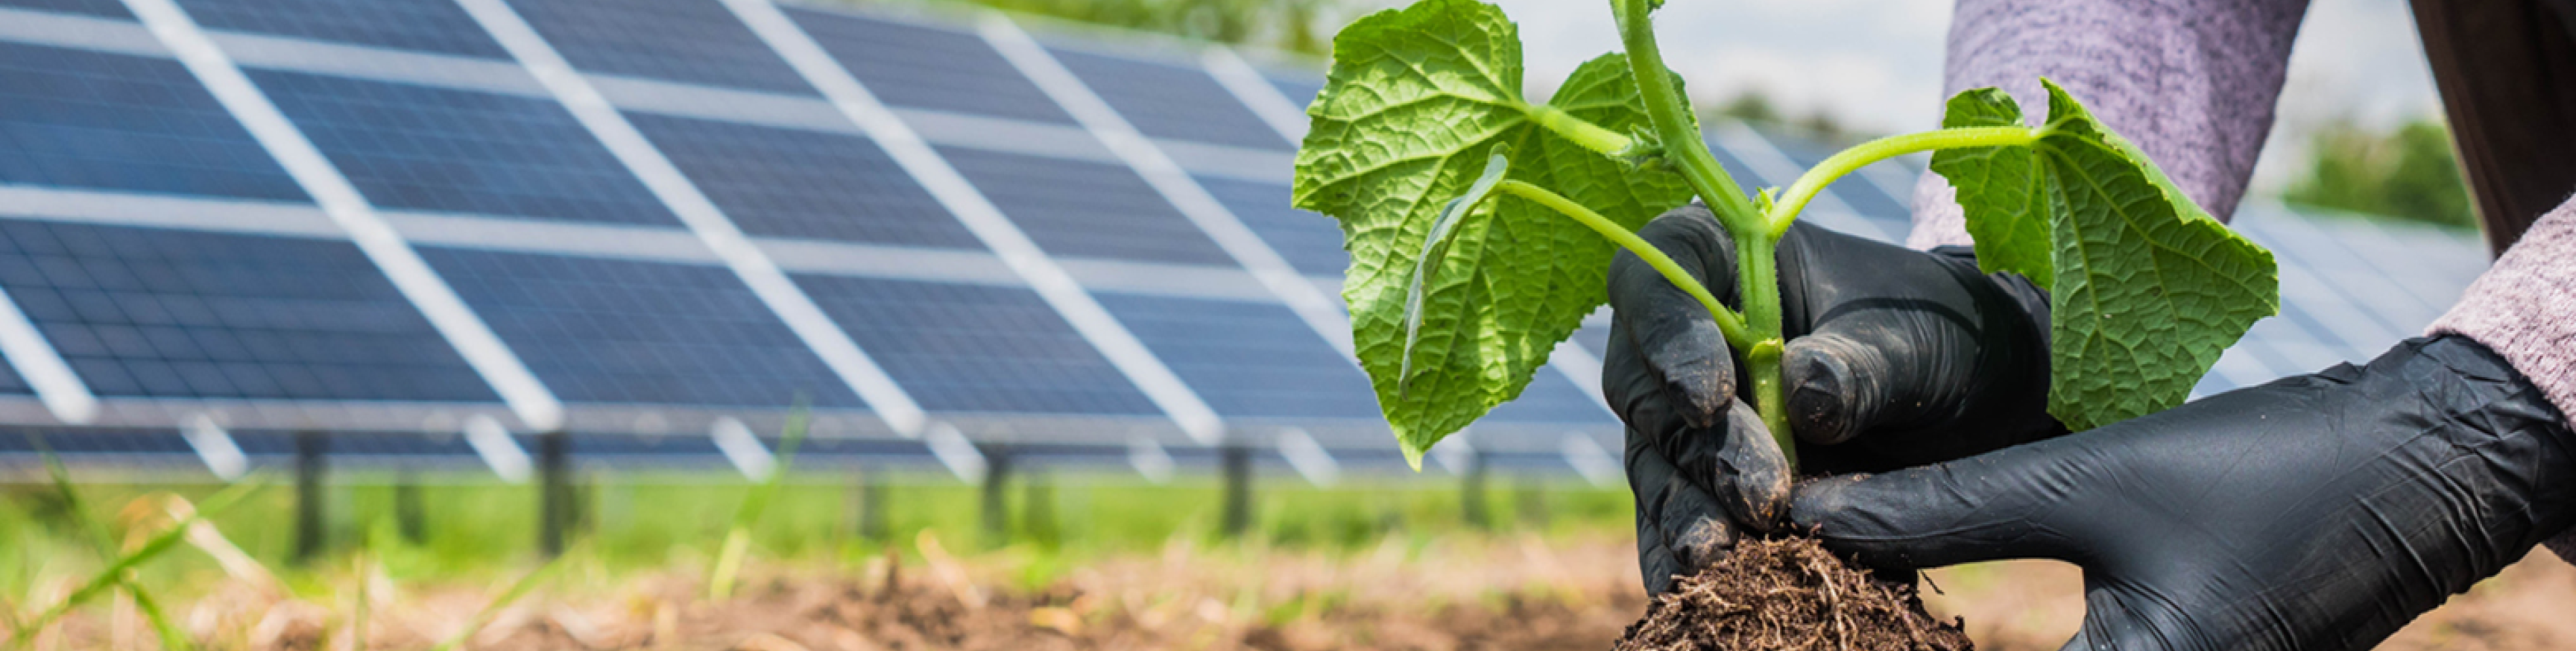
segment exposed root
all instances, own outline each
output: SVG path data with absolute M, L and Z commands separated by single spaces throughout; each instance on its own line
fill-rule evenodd
M 1614 651 L 1743 651 L 1805 649 L 1840 651 L 1969 651 L 1972 647 L 1959 622 L 1939 622 L 1924 611 L 1914 586 L 1884 582 L 1834 557 L 1811 538 L 1740 541 L 1728 558 L 1698 574 L 1682 578 L 1674 593 L 1657 598 L 1643 619 L 1630 626 Z

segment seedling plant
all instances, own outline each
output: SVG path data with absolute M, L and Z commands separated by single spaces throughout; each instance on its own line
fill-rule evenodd
M 2276 269 L 2270 252 L 2232 232 L 2183 195 L 2139 149 L 2093 118 L 2073 96 L 2046 79 L 2047 120 L 2031 127 L 2010 95 L 1989 87 L 1950 98 L 1941 129 L 1877 139 L 1829 156 L 1786 187 L 1748 193 L 1722 168 L 1705 143 L 1678 79 L 1663 64 L 1650 17 L 1661 0 L 1610 0 L 1625 51 L 1585 62 L 1542 104 L 1525 99 L 1518 29 L 1498 8 L 1473 0 L 1422 0 L 1363 18 L 1339 32 L 1327 86 L 1308 110 L 1313 125 L 1296 158 L 1295 204 L 1339 219 L 1353 260 L 1345 280 L 1358 357 L 1409 460 L 1523 391 L 1551 351 L 1607 300 L 1605 273 L 1617 250 L 1630 251 L 1703 304 L 1750 374 L 1752 401 L 1785 455 L 1795 455 L 1783 402 L 1780 356 L 1785 343 L 1774 246 L 1811 200 L 1841 176 L 1890 157 L 1933 151 L 1931 166 L 1955 187 L 1983 270 L 2023 274 L 2052 294 L 2050 413 L 2079 431 L 2175 406 L 2247 327 L 2278 310 Z M 1633 233 L 1645 222 L 1696 197 L 1707 205 L 1735 243 L 1741 310 L 1729 308 L 1674 261 Z

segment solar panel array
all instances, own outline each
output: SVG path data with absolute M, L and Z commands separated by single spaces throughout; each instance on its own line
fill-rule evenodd
M 956 440 L 1009 444 L 1068 463 L 1202 463 L 1219 442 L 1249 443 L 1311 475 L 1316 463 L 1393 468 L 1399 460 L 1349 348 L 1336 288 L 1347 258 L 1331 220 L 1288 208 L 1289 162 L 1319 75 L 1298 65 L 1255 66 L 1229 50 L 1141 37 L 1025 31 L 1005 16 L 931 16 L 891 7 L 775 6 L 768 0 L 0 0 L 0 351 L 0 418 L 76 459 L 182 468 L 228 444 L 255 462 L 290 453 L 291 432 L 331 431 L 333 455 L 359 463 L 475 467 L 469 423 L 497 423 L 519 436 L 568 431 L 578 457 L 609 465 L 718 464 L 708 432 L 729 420 L 772 432 L 799 398 L 818 416 L 809 462 L 951 464 Z M 2249 206 L 2237 226 L 2281 255 L 2285 308 L 2230 351 L 2201 388 L 2212 392 L 2368 356 L 2423 327 L 2487 262 L 2471 238 Z M 1615 479 L 1619 430 L 1596 393 L 1607 315 L 1596 315 L 1517 401 L 1499 408 L 1462 439 L 1497 462 Z M 1840 182 L 1809 211 L 1817 224 L 1870 237 L 1902 239 L 1906 192 L 1920 169 L 1897 160 Z M 1721 158 L 1746 183 L 1778 186 L 1831 149 L 1795 136 L 1728 125 L 1710 131 Z M 0 436 L 0 456 L 33 451 L 32 438 Z

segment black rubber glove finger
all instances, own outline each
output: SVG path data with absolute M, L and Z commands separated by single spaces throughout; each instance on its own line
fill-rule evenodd
M 1684 475 L 1711 489 L 1711 494 L 1738 525 L 1768 533 L 1785 520 L 1794 472 L 1762 423 L 1759 414 L 1747 403 L 1738 400 L 1730 406 L 1719 429 L 1691 430 L 1664 442 L 1666 456 Z
M 2074 540 L 2057 520 L 2072 501 L 2068 493 L 2104 484 L 2086 449 L 2061 444 L 2086 437 L 2078 435 L 2016 447 L 1966 459 L 1875 475 L 1842 475 L 1798 486 L 1789 509 L 1793 526 L 1816 533 L 1832 550 L 1855 555 L 1875 569 L 1901 571 L 2021 557 L 2072 560 L 2087 541 Z
M 1646 374 L 1656 382 L 1679 416 L 1695 428 L 1713 428 L 1736 395 L 1736 371 L 1730 348 L 1706 307 L 1640 258 L 1623 250 L 1614 259 L 1608 273 L 1608 294 L 1616 322 L 1625 326 Z M 1661 250 L 1724 302 L 1736 294 L 1732 242 L 1707 208 L 1694 204 L 1667 212 L 1638 231 L 1640 237 Z M 1614 384 L 1629 378 L 1610 378 Z
M 1672 463 L 1651 437 L 1641 436 L 1631 429 L 1625 456 L 1627 475 L 1636 499 L 1640 571 L 1649 594 L 1662 594 L 1670 590 L 1674 576 L 1693 572 L 1723 558 L 1736 539 L 1736 529 L 1724 519 L 1725 512 L 1708 490 Z

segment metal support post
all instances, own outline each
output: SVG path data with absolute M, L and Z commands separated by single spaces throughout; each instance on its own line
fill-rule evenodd
M 540 551 L 547 559 L 558 556 L 567 548 L 567 529 L 574 517 L 569 472 L 569 434 L 558 431 L 538 436 L 538 465 L 540 500 Z
M 324 526 L 325 496 L 323 480 L 326 469 L 327 438 L 321 432 L 303 431 L 294 434 L 296 500 L 294 562 L 299 565 L 308 564 L 321 554 L 326 543 Z
M 1252 517 L 1252 463 L 1250 447 L 1237 442 L 1229 442 L 1221 448 L 1221 452 L 1224 492 L 1223 533 L 1228 537 L 1238 537 L 1250 528 Z

